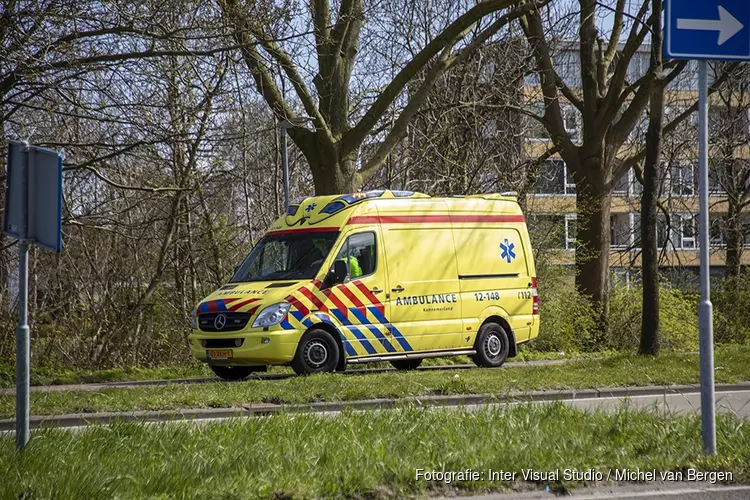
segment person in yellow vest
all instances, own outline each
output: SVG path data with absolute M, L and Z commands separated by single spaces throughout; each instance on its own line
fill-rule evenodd
M 354 278 L 362 276 L 363 272 L 359 262 L 357 258 L 353 256 L 349 256 L 348 261 L 349 259 L 349 270 L 350 278 Z

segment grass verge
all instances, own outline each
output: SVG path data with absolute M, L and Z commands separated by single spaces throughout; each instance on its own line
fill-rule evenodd
M 305 414 L 197 425 L 170 424 L 160 425 L 120 424 L 77 433 L 55 430 L 37 432 L 22 456 L 15 453 L 13 438 L 0 437 L 0 498 L 211 498 L 234 499 L 257 498 L 400 498 L 413 495 L 460 492 L 483 492 L 523 485 L 489 479 L 489 470 L 517 471 L 521 479 L 521 468 L 548 471 L 571 469 L 583 472 L 594 468 L 606 477 L 611 468 L 685 472 L 689 469 L 732 472 L 734 482 L 750 481 L 750 438 L 741 421 L 723 415 L 717 416 L 719 457 L 703 457 L 700 420 L 696 417 L 677 417 L 622 410 L 616 414 L 583 413 L 558 404 L 542 406 L 534 405 L 471 412 L 407 408 L 384 412 L 347 413 L 334 417 Z M 471 468 L 483 475 L 479 481 L 431 482 L 415 480 L 416 470 L 459 471 Z M 560 490 L 580 483 L 555 482 L 549 486 Z
M 74 370 L 65 368 L 31 365 L 31 386 L 116 382 L 148 380 L 163 380 L 205 377 L 214 377 L 213 373 L 205 363 L 195 361 L 191 363 L 150 367 L 115 368 L 92 370 Z M 583 359 L 617 354 L 613 351 L 590 353 L 541 352 L 522 349 L 512 361 L 528 361 L 570 359 Z M 15 387 L 15 365 L 0 362 L 0 388 Z M 472 364 L 471 360 L 466 355 L 449 358 L 436 358 L 426 359 L 423 364 L 427 366 L 462 364 Z M 370 363 L 359 366 L 363 368 L 390 368 L 389 363 Z M 269 370 L 273 373 L 292 373 L 291 367 L 275 366 Z
M 487 369 L 403 372 L 390 372 L 353 376 L 331 374 L 275 380 L 251 380 L 239 383 L 178 384 L 132 388 L 109 388 L 99 391 L 31 392 L 32 414 L 45 415 L 78 412 L 145 410 L 214 407 L 229 407 L 251 402 L 298 403 L 321 401 L 346 401 L 377 398 L 394 398 L 440 394 L 505 393 L 515 390 L 527 390 L 683 384 L 698 383 L 698 355 L 666 353 L 657 358 L 619 355 L 597 360 L 583 359 L 561 365 L 512 367 L 494 370 Z M 750 346 L 717 347 L 715 363 L 717 384 L 750 380 Z M 11 418 L 15 413 L 15 396 L 3 394 L 0 398 L 0 418 Z

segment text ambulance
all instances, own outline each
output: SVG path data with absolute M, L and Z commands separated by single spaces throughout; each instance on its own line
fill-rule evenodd
M 225 379 L 242 378 L 269 365 L 288 364 L 299 374 L 344 370 L 348 363 L 388 361 L 397 369 L 414 369 L 427 357 L 469 355 L 478 366 L 496 367 L 516 354 L 517 345 L 537 336 L 539 329 L 538 299 L 534 263 L 525 219 L 514 196 L 493 194 L 451 198 L 434 198 L 418 193 L 398 191 L 372 191 L 347 195 L 310 197 L 290 206 L 285 216 L 276 221 L 235 272 L 230 281 L 201 302 L 194 311 L 190 343 L 193 356 L 209 364 L 216 374 Z

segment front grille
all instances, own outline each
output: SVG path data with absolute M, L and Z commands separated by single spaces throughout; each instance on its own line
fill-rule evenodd
M 239 347 L 244 343 L 244 339 L 207 339 L 201 341 L 204 348 L 235 348 Z
M 227 332 L 238 331 L 244 328 L 249 321 L 252 315 L 249 313 L 244 313 L 229 312 L 225 313 L 212 313 L 200 314 L 198 317 L 198 325 L 200 330 L 207 332 Z M 217 328 L 217 324 L 221 326 L 221 321 L 217 321 L 217 317 L 221 316 L 222 314 L 226 320 L 223 328 Z

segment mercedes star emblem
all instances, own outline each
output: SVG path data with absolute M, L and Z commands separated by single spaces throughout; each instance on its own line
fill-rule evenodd
M 218 314 L 214 320 L 214 326 L 216 330 L 221 330 L 225 327 L 227 322 L 227 318 L 225 314 Z

